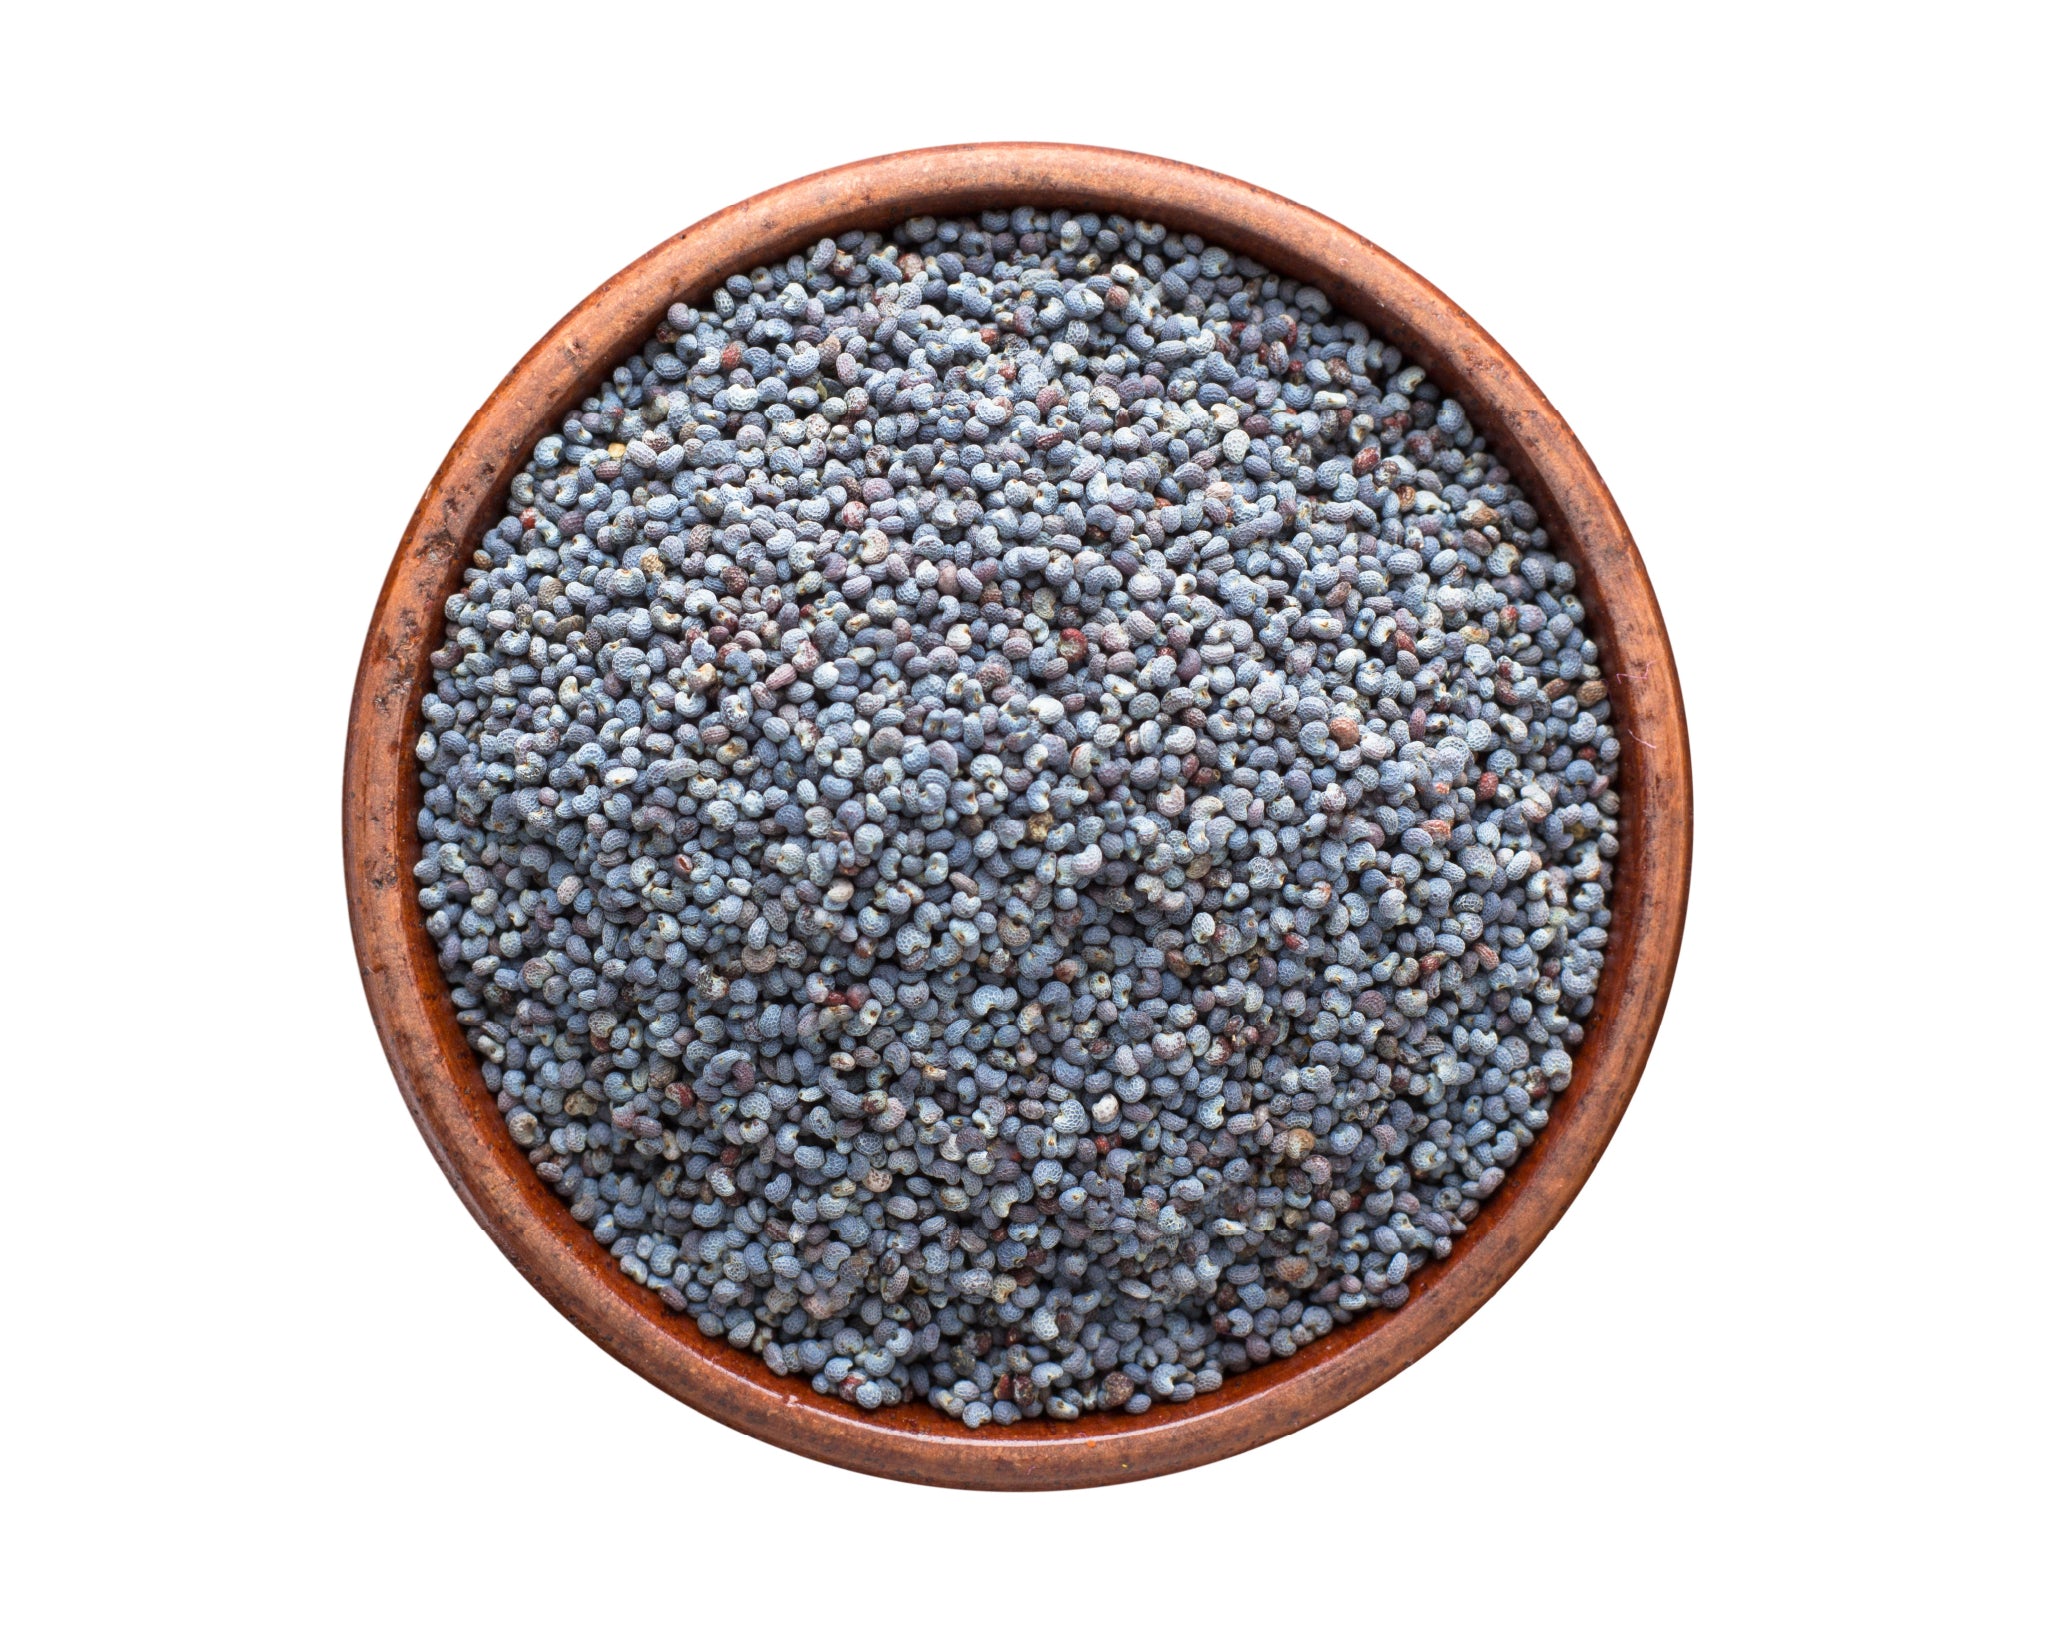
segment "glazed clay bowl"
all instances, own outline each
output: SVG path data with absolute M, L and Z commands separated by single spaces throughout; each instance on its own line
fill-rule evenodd
M 792 182 L 718 213 L 657 247 L 594 291 L 521 360 L 464 429 L 426 491 L 398 547 L 370 624 L 353 699 L 343 792 L 345 873 L 358 958 L 371 1010 L 398 1083 L 425 1139 L 469 1210 L 523 1275 L 600 1346 L 664 1390 L 723 1423 L 799 1453 L 881 1476 L 960 1487 L 1040 1490 L 1133 1480 L 1211 1462 L 1303 1428 L 1382 1384 L 1444 1339 L 1499 1289 L 1561 1217 L 1605 1149 L 1640 1078 L 1672 984 L 1687 899 L 1692 820 L 1687 739 L 1675 666 L 1650 582 L 1614 502 L 1572 431 L 1506 352 L 1436 288 L 1355 233 L 1304 207 L 1229 177 L 1146 156 L 1061 144 L 937 148 L 864 161 Z M 449 597 L 528 453 L 679 300 L 702 301 L 719 281 L 842 230 L 1024 203 L 1121 213 L 1194 232 L 1320 287 L 1336 306 L 1391 341 L 1464 405 L 1577 566 L 1623 735 L 1621 787 L 1626 800 L 1606 967 L 1571 1082 L 1546 1129 L 1446 1260 L 1426 1266 L 1402 1309 L 1374 1312 L 1185 1404 L 970 1430 L 922 1403 L 865 1414 L 770 1373 L 757 1357 L 708 1338 L 628 1277 L 542 1181 L 513 1142 L 464 1038 L 414 896 L 417 705 Z

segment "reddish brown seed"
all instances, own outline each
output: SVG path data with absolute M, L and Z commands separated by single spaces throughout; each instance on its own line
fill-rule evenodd
M 1496 794 L 1498 787 L 1498 777 L 1490 770 L 1480 776 L 1475 789 L 1479 801 L 1490 801 Z
M 1348 749 L 1356 745 L 1360 737 L 1360 726 L 1355 718 L 1341 713 L 1330 719 L 1329 729 L 1330 737 L 1340 748 Z

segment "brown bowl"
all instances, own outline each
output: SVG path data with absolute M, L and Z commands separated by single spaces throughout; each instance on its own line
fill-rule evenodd
M 351 709 L 343 798 L 343 846 L 353 932 L 369 1004 L 399 1085 L 424 1137 L 463 1201 L 523 1276 L 603 1348 L 663 1389 L 722 1422 L 790 1450 L 879 1476 L 971 1488 L 1042 1489 L 1122 1482 L 1208 1463 L 1301 1429 L 1382 1384 L 1448 1336 L 1507 1280 L 1567 1209 L 1611 1138 L 1641 1075 L 1672 984 L 1687 902 L 1692 820 L 1687 734 L 1673 657 L 1649 579 L 1613 500 L 1570 428 L 1505 351 L 1436 288 L 1357 234 L 1298 204 L 1222 175 L 1136 154 L 1051 143 L 936 148 L 872 159 L 794 181 L 715 214 L 650 251 L 584 300 L 520 361 L 462 432 L 423 496 L 392 561 L 366 640 Z M 511 1139 L 464 1038 L 414 896 L 417 704 L 442 627 L 442 607 L 530 450 L 680 299 L 700 301 L 718 281 L 840 231 L 1022 202 L 1118 212 L 1198 233 L 1320 287 L 1336 306 L 1391 340 L 1461 402 L 1524 487 L 1579 572 L 1617 707 L 1626 802 L 1606 968 L 1572 1078 L 1539 1142 L 1515 1167 L 1448 1260 L 1426 1266 L 1399 1311 L 1378 1311 L 1193 1400 L 1146 1411 L 968 1429 L 924 1404 L 864 1414 L 773 1375 L 757 1357 L 709 1339 L 628 1278 L 538 1176 Z

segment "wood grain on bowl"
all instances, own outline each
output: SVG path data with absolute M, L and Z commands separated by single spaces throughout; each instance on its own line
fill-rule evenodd
M 1219 1459 L 1305 1427 L 1383 1383 L 1444 1339 L 1504 1283 L 1563 1214 L 1606 1147 L 1640 1078 L 1672 984 L 1686 910 L 1693 819 L 1686 728 L 1674 662 L 1650 581 L 1612 498 L 1570 428 L 1509 356 L 1444 294 L 1357 234 L 1307 208 L 1229 177 L 1142 155 L 1055 144 L 998 144 L 893 154 L 800 179 L 720 212 L 664 243 L 602 285 L 521 360 L 461 433 L 423 497 L 392 560 L 364 646 L 351 712 L 343 789 L 343 847 L 352 925 L 367 998 L 398 1083 L 426 1141 L 470 1211 L 527 1279 L 604 1349 L 690 1406 L 778 1446 L 868 1473 L 924 1483 L 1003 1490 L 1086 1486 L 1153 1476 Z M 928 1406 L 861 1413 L 772 1374 L 757 1357 L 708 1338 L 628 1277 L 530 1167 L 479 1075 L 415 899 L 418 701 L 442 632 L 442 607 L 528 453 L 679 300 L 701 300 L 719 280 L 846 229 L 1018 203 L 1114 211 L 1195 232 L 1320 287 L 1334 305 L 1392 341 L 1467 409 L 1577 567 L 1621 728 L 1624 811 L 1607 962 L 1568 1091 L 1557 1099 L 1550 1123 L 1446 1261 L 1428 1264 L 1399 1311 L 1373 1313 L 1184 1404 L 971 1431 Z

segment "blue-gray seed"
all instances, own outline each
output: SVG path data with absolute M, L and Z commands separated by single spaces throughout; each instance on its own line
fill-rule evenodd
M 1604 960 L 1619 815 L 1617 726 L 1573 571 L 1463 408 L 1319 293 L 1159 224 L 1027 207 L 832 239 L 684 305 L 532 454 L 454 598 L 422 707 L 419 899 L 463 1024 L 515 1142 L 636 1283 L 772 1369 L 868 1410 L 920 1396 L 970 1427 L 1179 1402 L 1407 1295 L 1534 1143 L 1569 1078 Z

